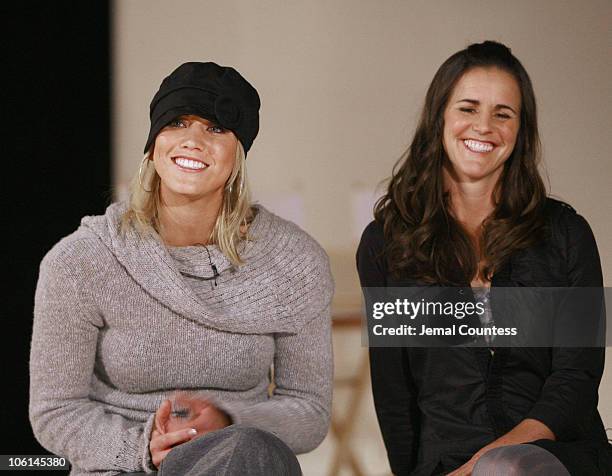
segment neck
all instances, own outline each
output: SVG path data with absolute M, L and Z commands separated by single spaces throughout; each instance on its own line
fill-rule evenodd
M 495 206 L 493 198 L 496 181 L 492 180 L 471 182 L 469 181 L 458 181 L 447 172 L 445 172 L 445 185 L 450 197 L 451 212 L 461 225 L 465 227 L 469 234 L 473 236 L 478 236 L 480 228 L 485 219 L 494 211 Z
M 216 197 L 204 197 L 196 199 L 185 197 L 164 194 L 162 189 L 160 208 L 158 212 L 159 228 L 159 233 L 164 243 L 170 246 L 187 246 L 199 244 L 209 244 L 211 237 L 222 203 L 222 196 Z

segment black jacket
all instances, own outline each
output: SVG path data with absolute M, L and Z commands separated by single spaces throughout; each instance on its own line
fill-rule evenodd
M 598 389 L 604 366 L 604 348 L 497 348 L 492 356 L 487 348 L 373 348 L 369 351 L 375 407 L 392 470 L 396 475 L 445 473 L 465 463 L 476 451 L 510 430 L 525 418 L 534 418 L 546 424 L 560 441 L 581 441 L 598 448 L 608 442 L 597 408 Z M 602 287 L 601 266 L 594 237 L 587 222 L 568 205 L 548 198 L 546 208 L 547 238 L 539 244 L 512 256 L 508 263 L 494 275 L 491 285 L 509 287 L 519 286 Z M 410 280 L 393 280 L 389 274 L 383 256 L 384 240 L 382 225 L 373 221 L 364 231 L 357 254 L 357 265 L 362 287 L 395 287 L 410 285 Z

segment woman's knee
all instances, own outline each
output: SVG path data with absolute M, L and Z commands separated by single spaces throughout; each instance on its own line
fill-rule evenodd
M 207 434 L 178 447 L 170 453 L 164 462 L 162 474 L 217 475 L 277 475 L 298 476 L 302 474 L 298 461 L 291 449 L 275 435 L 260 429 L 243 425 L 232 425 L 221 430 Z
M 559 476 L 569 476 L 569 472 L 557 458 L 547 451 L 537 446 L 526 444 L 520 444 L 501 447 L 490 450 L 481 457 L 474 466 L 472 474 L 474 476 L 548 476 L 552 475 Z
M 235 436 L 243 442 L 255 447 L 269 448 L 270 444 L 274 448 L 278 447 L 283 450 L 285 449 L 291 451 L 284 442 L 271 433 L 255 427 L 239 424 L 235 424 L 230 426 L 229 426 L 217 433 Z

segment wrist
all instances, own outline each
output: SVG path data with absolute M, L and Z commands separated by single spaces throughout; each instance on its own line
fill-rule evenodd
M 527 429 L 529 439 L 525 442 L 532 441 L 543 439 L 556 440 L 556 436 L 548 426 L 540 421 L 535 419 L 527 418 L 518 425 L 524 425 Z

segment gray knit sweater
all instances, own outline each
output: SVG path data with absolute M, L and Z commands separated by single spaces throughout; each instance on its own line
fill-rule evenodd
M 134 230 L 121 234 L 118 226 L 126 205 L 112 204 L 104 216 L 85 217 L 78 230 L 60 241 L 42 260 L 36 295 L 30 365 L 30 420 L 37 439 L 48 451 L 67 457 L 73 465 L 72 475 L 114 475 L 125 471 L 153 471 L 148 446 L 155 411 L 176 389 L 202 390 L 236 421 L 275 433 L 297 453 L 311 451 L 325 438 L 329 422 L 333 366 L 330 330 L 330 302 L 334 290 L 327 257 L 321 247 L 301 229 L 260 207 L 250 228 L 251 239 L 244 250 L 245 265 L 235 268 L 215 246 L 207 247 L 220 274 L 216 282 L 199 279 L 213 276 L 208 256 L 203 247 L 166 248 L 155 233 L 143 237 Z M 272 397 L 268 397 L 269 369 L 273 363 L 276 388 Z

